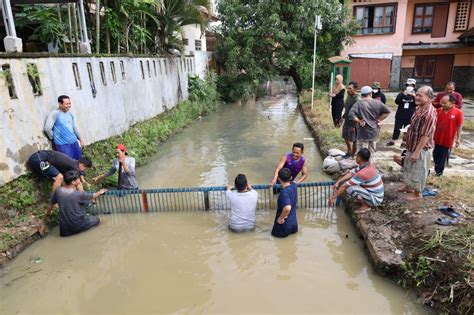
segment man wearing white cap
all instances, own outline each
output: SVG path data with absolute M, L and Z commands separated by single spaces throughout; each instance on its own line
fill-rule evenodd
M 416 109 L 415 100 L 415 95 L 416 91 L 415 89 L 416 83 L 416 79 L 409 78 L 406 83 L 406 87 L 404 91 L 400 92 L 396 97 L 395 102 L 398 106 L 395 117 L 395 121 L 393 133 L 391 141 L 386 144 L 387 146 L 391 146 L 395 145 L 395 141 L 399 138 L 400 134 L 400 128 L 404 127 L 410 124 L 411 117 L 412 117 Z
M 379 100 L 372 99 L 372 88 L 369 86 L 365 86 L 360 89 L 362 99 L 356 102 L 351 109 L 349 113 L 349 117 L 357 126 L 357 152 L 362 148 L 368 148 L 372 155 L 372 157 L 376 150 L 376 142 L 378 139 L 380 131 L 380 126 L 382 122 L 390 113 L 390 109 Z

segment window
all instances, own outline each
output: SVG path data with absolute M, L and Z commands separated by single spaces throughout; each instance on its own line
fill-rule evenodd
M 393 33 L 395 30 L 395 25 L 396 7 L 395 3 L 390 5 L 376 6 L 358 6 L 354 7 L 354 14 L 356 21 L 360 28 L 357 32 L 357 34 L 376 34 Z
M 154 76 L 156 77 L 157 76 L 157 72 L 156 63 L 154 60 L 153 62 Z
M 469 17 L 471 6 L 471 0 L 460 0 L 457 4 L 456 15 L 455 26 L 454 31 L 464 31 L 468 29 L 469 21 Z
M 103 62 L 99 62 L 99 66 L 101 77 L 102 84 L 105 86 L 107 85 L 105 71 L 104 63 Z
M 10 98 L 11 99 L 18 99 L 16 92 L 16 91 L 13 80 L 12 75 L 11 69 L 9 64 L 6 64 L 2 65 L 2 74 L 5 80 L 7 85 Z
M 42 95 L 42 91 L 39 73 L 38 69 L 36 64 L 31 63 L 27 63 L 27 73 L 29 81 L 32 87 L 32 91 L 35 96 L 40 96 Z
M 147 61 L 147 65 L 148 75 L 150 79 L 151 77 L 151 72 L 150 63 L 148 59 Z
M 188 38 L 183 38 L 183 45 L 187 46 L 188 44 L 189 46 L 189 42 Z
M 78 68 L 78 64 L 73 62 L 72 67 L 75 80 L 75 82 L 77 89 L 81 90 L 82 88 L 81 79 L 80 81 L 80 76 Z
M 140 65 L 142 77 L 142 79 L 145 79 L 145 74 L 144 70 L 143 61 L 140 60 Z
M 165 73 L 167 76 L 168 72 L 167 64 L 166 60 L 163 61 L 164 65 Z
M 417 5 L 415 9 L 415 18 L 413 26 L 413 33 L 431 33 L 433 19 L 434 7 L 433 5 Z
M 120 61 L 120 66 L 121 70 L 122 80 L 125 80 L 126 79 L 126 75 L 124 63 L 123 61 Z
M 441 3 L 439 4 L 420 4 L 415 6 L 415 13 L 412 32 L 415 33 L 431 33 L 431 37 L 445 37 L 446 33 L 446 29 L 449 10 L 449 3 Z
M 159 69 L 159 73 L 162 74 L 162 69 L 161 60 L 158 61 Z
M 117 83 L 117 79 L 115 69 L 115 65 L 113 61 L 111 61 L 110 64 L 110 68 L 112 79 L 114 83 Z
M 200 51 L 202 50 L 201 47 L 201 40 L 195 40 L 195 49 L 196 51 Z
M 92 66 L 90 62 L 87 63 L 87 67 L 90 83 L 92 95 L 95 99 L 97 93 L 95 85 L 95 83 L 94 79 Z

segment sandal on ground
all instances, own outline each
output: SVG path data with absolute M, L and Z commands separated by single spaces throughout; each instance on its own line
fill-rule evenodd
M 431 196 L 435 196 L 439 193 L 438 192 L 428 187 L 425 187 L 422 192 L 422 196 L 425 197 Z
M 393 141 L 388 141 L 390 142 L 386 143 L 386 146 L 394 146 L 395 144 L 395 142 Z
M 440 225 L 448 226 L 449 225 L 455 225 L 459 222 L 458 221 L 457 219 L 450 219 L 442 217 L 438 217 L 435 222 Z
M 437 210 L 449 216 L 454 218 L 458 218 L 460 215 L 459 213 L 455 211 L 452 207 L 439 207 Z

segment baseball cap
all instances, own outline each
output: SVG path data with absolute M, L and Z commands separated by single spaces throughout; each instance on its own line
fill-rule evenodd
M 372 86 L 373 89 L 380 89 L 380 82 L 374 82 Z
M 367 94 L 372 93 L 372 88 L 369 86 L 363 86 L 360 91 L 361 94 Z
M 116 147 L 116 149 L 118 149 L 124 152 L 128 151 L 127 150 L 125 146 L 126 145 L 120 144 L 119 143 Z
M 416 79 L 410 78 L 408 78 L 406 82 L 407 85 L 416 85 Z

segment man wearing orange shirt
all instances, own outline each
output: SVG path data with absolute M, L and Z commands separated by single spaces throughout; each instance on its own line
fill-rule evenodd
M 437 121 L 434 139 L 435 146 L 433 152 L 433 157 L 435 164 L 435 172 L 437 176 L 442 176 L 450 150 L 453 146 L 454 143 L 457 148 L 460 143 L 460 138 L 462 130 L 463 114 L 461 110 L 455 107 L 456 97 L 448 94 L 443 97 L 440 102 L 443 107 L 437 108 Z

